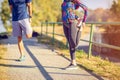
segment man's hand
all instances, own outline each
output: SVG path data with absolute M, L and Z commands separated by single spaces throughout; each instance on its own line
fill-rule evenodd
M 30 19 L 29 17 L 29 22 L 32 23 L 31 17 Z
M 13 7 L 14 6 L 10 5 L 10 10 L 12 14 L 12 9 Z
M 29 22 L 31 23 L 32 22 L 31 17 L 32 19 L 32 3 L 30 2 L 28 3 L 27 4 L 29 16 Z

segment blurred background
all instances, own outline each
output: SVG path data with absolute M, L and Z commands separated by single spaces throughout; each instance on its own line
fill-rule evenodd
M 99 22 L 100 24 L 96 25 L 94 29 L 93 41 L 96 42 L 100 43 L 104 43 L 120 47 L 120 25 L 110 24 L 111 23 L 120 22 L 120 0 L 82 0 L 80 1 L 88 7 L 88 13 L 87 22 Z M 32 26 L 34 30 L 34 31 L 40 33 L 41 30 L 40 25 L 41 27 L 41 22 L 61 22 L 61 8 L 62 0 L 32 0 L 33 10 Z M 0 32 L 1 36 L 4 32 L 9 32 L 10 34 L 12 30 L 11 25 L 11 16 L 9 7 L 8 2 L 8 0 L 0 0 Z M 93 48 L 92 48 L 94 55 L 99 55 L 103 57 L 103 58 L 107 58 L 106 57 L 111 60 L 116 62 L 120 62 L 120 51 L 118 50 L 113 49 L 100 46 L 96 45 L 93 45 Z M 90 29 L 90 25 L 86 25 L 88 26 L 83 30 L 84 35 L 82 35 L 82 38 L 86 40 L 89 40 Z M 55 30 L 56 34 L 57 32 L 63 34 L 62 25 L 58 25 L 58 26 Z M 81 17 L 83 14 L 83 10 L 81 9 L 77 10 L 81 12 L 80 15 Z M 56 37 L 58 39 L 62 41 L 63 39 L 64 38 Z M 109 22 L 109 24 L 102 24 L 104 22 Z M 50 30 L 52 31 L 51 27 L 49 24 L 49 32 Z M 46 30 L 46 28 L 42 29 L 45 30 Z
M 115 22 L 120 20 L 120 14 L 119 16 L 120 10 L 120 1 L 118 0 L 81 0 L 81 2 L 87 6 L 89 11 L 88 12 L 88 16 L 87 21 L 104 22 Z M 61 21 L 61 8 L 62 0 L 49 0 L 51 1 L 45 0 L 34 0 L 32 1 L 33 7 L 33 16 L 34 16 L 32 21 L 33 21 L 32 25 L 34 26 L 38 26 L 42 20 L 43 23 L 43 21 L 56 22 Z M 9 0 L 0 0 L 0 14 L 2 22 L 0 20 L 0 24 L 2 24 L 3 23 L 5 27 L 10 26 L 9 21 L 10 23 L 11 17 L 8 3 L 7 1 Z

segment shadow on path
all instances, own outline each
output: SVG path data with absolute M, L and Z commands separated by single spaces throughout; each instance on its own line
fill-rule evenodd
M 34 68 L 38 66 L 30 66 L 26 65 L 28 66 L 24 65 L 18 65 L 6 64 L 0 64 L 0 66 L 7 67 L 11 67 L 24 68 Z
M 40 72 L 40 74 L 41 72 L 45 79 L 46 77 L 46 80 L 53 80 L 53 79 L 44 68 L 37 59 L 29 49 L 26 44 L 25 47 L 25 48 L 28 53 L 34 62 L 37 66 Z
M 82 68 L 88 72 L 90 74 L 95 77 L 99 80 L 104 80 L 101 76 L 97 75 L 90 70 L 83 66 L 79 64 L 77 65 Z M 70 61 L 70 59 L 69 59 L 63 55 L 60 55 L 66 59 L 66 60 Z
M 52 66 L 42 66 L 39 60 L 35 57 L 34 53 L 32 53 L 28 47 L 31 46 L 37 46 L 36 43 L 37 42 L 33 39 L 34 40 L 30 39 L 32 40 L 24 40 L 24 45 L 27 52 L 30 56 L 31 58 L 34 62 L 36 66 L 26 65 L 18 65 L 4 64 L 0 64 L 0 66 L 9 67 L 25 68 L 32 68 L 37 67 L 40 73 L 42 73 L 43 77 L 44 75 L 45 80 L 53 80 L 53 79 L 49 74 L 49 73 L 52 74 L 56 74 L 71 75 L 76 75 L 80 76 L 78 75 L 87 76 L 85 77 L 89 76 L 90 76 L 90 75 L 78 73 L 77 75 L 77 73 L 75 74 L 70 73 L 66 72 L 67 73 L 59 72 L 48 72 L 44 69 L 47 68 L 55 68 L 62 69 L 58 67 L 60 66 L 56 67 Z M 79 66 L 85 70 L 90 74 L 99 80 L 105 80 L 103 78 L 99 76 L 94 73 L 91 73 L 93 72 L 87 69 L 83 66 L 81 65 L 77 65 Z M 8 41 L 12 43 L 10 44 L 16 44 L 16 40 L 15 42 L 13 38 L 11 41 Z M 63 57 L 69 61 L 70 61 L 68 58 L 63 55 L 61 56 Z M 13 59 L 4 59 L 7 60 L 15 60 Z M 45 48 L 43 46 L 40 47 Z

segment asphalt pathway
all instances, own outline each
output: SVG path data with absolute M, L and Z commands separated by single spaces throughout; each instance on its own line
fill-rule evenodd
M 78 68 L 80 69 L 74 70 L 64 70 L 65 67 L 69 64 L 69 60 L 59 55 L 51 50 L 47 45 L 43 44 L 38 44 L 36 38 L 32 38 L 28 40 L 29 39 L 24 38 L 25 52 L 26 56 L 26 60 L 22 62 L 15 61 L 19 58 L 19 51 L 17 46 L 17 42 L 16 38 L 11 36 L 9 39 L 4 40 L 5 45 L 7 48 L 7 54 L 1 59 L 0 60 L 0 68 L 4 68 L 6 69 L 6 73 L 4 73 L 0 74 L 0 76 L 7 75 L 8 79 L 5 80 L 105 80 L 103 78 L 95 74 L 88 71 L 87 71 L 81 67 Z M 1 79 L 1 76 L 0 79 L 0 80 L 4 80 L 6 79 Z M 3 63 L 4 62 L 6 63 Z

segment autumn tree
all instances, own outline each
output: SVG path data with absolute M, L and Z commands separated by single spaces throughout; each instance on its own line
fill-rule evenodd
M 87 20 L 89 22 L 107 22 L 111 19 L 109 19 L 110 17 L 110 13 L 109 9 L 98 8 L 94 10 L 89 10 L 89 14 Z
M 61 6 L 62 0 L 56 0 L 58 1 L 54 0 L 34 0 L 33 3 L 33 17 L 34 15 L 33 20 L 35 25 L 40 23 L 40 21 L 54 21 L 55 22 L 60 20 L 60 17 L 59 17 L 61 14 Z
M 119 20 L 120 22 L 120 0 L 115 1 L 115 0 L 113 2 L 113 4 L 110 10 L 112 11 L 113 17 L 114 20 L 117 21 Z
M 61 16 L 60 18 L 61 14 L 61 6 L 62 0 L 32 0 L 33 10 L 32 25 L 33 26 L 37 26 L 41 23 L 39 22 L 50 21 L 54 21 L 55 22 L 61 20 Z M 4 0 L 2 3 L 2 5 L 0 15 L 4 25 L 7 26 L 10 21 L 11 18 L 10 11 L 8 3 L 8 0 Z
M 1 5 L 2 5 L 0 14 L 1 18 L 2 21 L 6 29 L 7 29 L 8 25 L 7 22 L 9 22 L 11 18 L 10 15 L 10 11 L 9 6 L 5 6 L 8 5 L 8 0 L 4 0 Z

